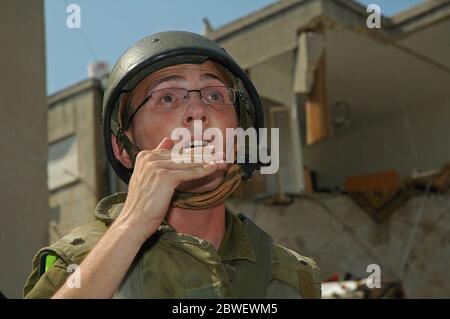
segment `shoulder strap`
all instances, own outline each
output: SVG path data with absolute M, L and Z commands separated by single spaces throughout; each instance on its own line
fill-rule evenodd
M 102 221 L 95 221 L 76 228 L 66 235 L 51 245 L 40 249 L 34 258 L 33 263 L 33 269 L 38 267 L 39 275 L 40 277 L 58 258 L 63 260 L 66 265 L 75 264 L 79 265 L 86 256 L 92 249 L 106 231 L 107 227 Z
M 314 275 L 310 269 L 300 269 L 298 270 L 299 280 L 299 286 L 302 293 L 304 299 L 320 299 L 321 297 L 321 285 L 317 283 L 317 280 Z
M 238 262 L 235 276 L 232 283 L 233 288 L 238 298 L 247 299 L 262 299 L 266 297 L 267 290 L 272 272 L 272 238 L 243 214 L 239 213 L 238 216 L 240 220 L 244 223 L 246 231 L 248 235 L 255 253 L 256 261 L 254 263 L 247 260 L 243 260 Z
M 276 266 L 274 266 L 273 274 L 275 278 L 294 288 L 306 299 L 317 298 L 321 298 L 321 292 L 320 269 L 314 260 L 308 257 L 303 256 L 296 252 L 280 245 L 274 245 L 274 261 Z

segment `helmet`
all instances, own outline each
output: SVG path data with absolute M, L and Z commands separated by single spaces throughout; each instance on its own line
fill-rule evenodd
M 245 129 L 252 127 L 256 128 L 258 141 L 259 141 L 258 129 L 264 126 L 262 105 L 258 93 L 245 72 L 223 48 L 216 43 L 198 34 L 182 31 L 166 31 L 143 38 L 126 51 L 119 59 L 112 70 L 104 93 L 103 106 L 103 128 L 104 142 L 108 159 L 117 175 L 128 184 L 133 170 L 125 167 L 116 159 L 112 148 L 111 133 L 117 136 L 128 151 L 133 146 L 123 132 L 118 110 L 122 94 L 131 92 L 138 82 L 150 74 L 160 69 L 173 65 L 186 63 L 193 64 L 201 64 L 207 60 L 211 60 L 223 66 L 234 80 L 236 86 L 237 96 L 235 106 L 239 121 L 239 126 Z M 255 169 L 259 169 L 259 163 L 241 163 L 240 165 L 244 173 L 243 180 L 250 178 Z

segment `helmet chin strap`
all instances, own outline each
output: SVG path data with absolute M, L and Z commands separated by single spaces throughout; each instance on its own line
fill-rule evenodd
M 182 192 L 175 190 L 174 194 L 171 201 L 171 206 L 194 210 L 201 210 L 210 208 L 224 202 L 235 190 L 239 185 L 242 179 L 245 174 L 241 167 L 237 164 L 233 164 L 228 169 L 221 184 L 212 190 L 202 193 L 192 193 Z M 118 134 L 118 138 L 121 143 L 130 156 L 133 168 L 134 167 L 137 154 L 139 153 L 139 149 L 131 142 L 122 129 L 119 129 Z
M 210 208 L 224 202 L 235 190 L 239 185 L 244 174 L 241 168 L 238 164 L 234 164 L 229 167 L 221 184 L 214 189 L 203 193 L 188 193 L 176 191 L 172 199 L 171 205 L 177 207 L 194 210 L 198 210 Z

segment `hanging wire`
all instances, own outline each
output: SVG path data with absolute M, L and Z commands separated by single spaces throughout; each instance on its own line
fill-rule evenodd
M 423 199 L 420 204 L 419 208 L 417 211 L 413 226 L 406 244 L 404 252 L 402 256 L 398 272 L 401 281 L 404 282 L 406 278 L 408 273 L 408 269 L 406 267 L 407 263 L 411 250 L 413 246 L 414 239 L 416 235 L 418 226 L 423 214 L 424 209 L 426 200 L 428 196 L 431 185 L 431 179 L 427 184 L 425 195 Z
M 93 59 L 98 61 L 99 59 L 97 54 L 84 32 L 83 30 L 83 26 L 82 26 L 76 30 L 78 31 L 77 33 L 80 37 L 84 45 L 91 55 Z M 66 8 L 70 5 L 69 4 L 68 0 L 65 0 Z M 82 12 L 82 11 L 80 11 L 80 18 L 81 18 Z M 83 10 L 81 8 L 81 6 L 80 5 L 80 10 Z
M 431 186 L 431 179 L 427 184 L 425 195 L 422 200 L 416 214 L 413 227 L 411 231 L 405 247 L 404 252 L 401 258 L 398 273 L 399 278 L 403 283 L 406 278 L 406 269 L 405 269 L 411 250 L 413 246 L 414 239 L 416 235 L 418 226 L 423 214 L 425 203 L 427 199 Z M 395 68 L 395 79 L 397 83 L 399 95 L 400 95 L 400 106 L 404 121 L 406 133 L 411 150 L 413 163 L 415 164 L 418 163 L 418 154 L 412 131 L 410 120 L 407 112 L 404 97 L 404 92 L 401 80 L 398 65 Z

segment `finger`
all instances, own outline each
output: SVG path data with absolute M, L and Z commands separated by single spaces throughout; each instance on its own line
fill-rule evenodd
M 170 138 L 166 137 L 165 137 L 156 148 L 157 149 L 165 149 L 170 150 L 174 145 L 174 143 Z
M 177 152 L 178 151 L 174 151 L 172 152 L 177 153 L 185 155 L 200 154 L 209 153 L 213 153 L 215 149 L 215 146 L 213 145 L 209 145 L 207 146 L 200 146 L 191 148 L 187 148 L 181 149 Z
M 213 161 L 214 157 L 215 149 L 214 145 L 209 145 L 205 147 L 196 147 L 189 149 L 187 149 L 183 150 L 183 156 L 185 156 L 189 157 L 193 160 L 199 161 L 199 158 L 201 158 L 203 162 L 207 163 L 211 163 Z
M 172 171 L 172 173 L 178 181 L 183 182 L 198 179 L 209 175 L 215 172 L 219 169 L 219 165 L 214 163 L 215 164 L 206 164 L 200 167 L 190 168 L 192 169 L 178 170 Z
M 177 163 L 171 160 L 159 160 L 157 161 L 153 161 L 151 165 L 152 165 L 153 168 L 158 169 L 180 170 L 191 169 L 198 167 L 202 167 L 206 164 L 204 162 L 200 163 L 193 163 L 195 162 L 189 163 Z
M 184 162 L 209 163 L 213 161 L 211 160 L 217 158 L 213 155 L 214 146 L 208 146 L 203 148 L 201 147 L 184 150 L 180 153 L 176 152 L 172 152 L 166 149 L 154 151 L 159 155 L 158 159 L 171 159 L 177 162 Z
M 191 148 L 183 148 L 178 150 L 174 150 L 166 148 L 161 148 L 157 147 L 154 151 L 160 153 L 177 153 L 185 155 L 194 154 L 201 154 L 207 152 L 211 152 L 211 153 L 215 152 L 215 146 L 213 145 L 208 145 L 206 146 L 199 146 Z M 161 145 L 166 141 L 164 140 L 159 144 Z M 175 143 L 171 140 L 172 144 L 174 144 Z
M 202 163 L 204 164 L 209 162 L 207 157 L 201 154 L 187 155 L 186 155 L 167 152 L 152 152 L 151 156 L 151 160 L 153 161 L 160 160 L 169 160 L 178 163 L 182 162 L 187 163 Z

